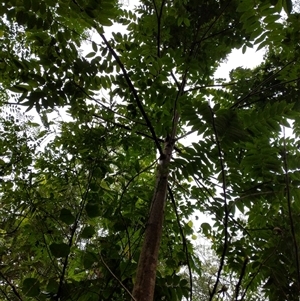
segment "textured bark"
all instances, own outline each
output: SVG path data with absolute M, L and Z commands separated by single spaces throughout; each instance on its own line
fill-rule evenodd
M 170 138 L 165 144 L 162 157 L 158 166 L 157 171 L 156 186 L 150 209 L 149 217 L 145 232 L 144 240 L 138 265 L 136 279 L 133 291 L 133 296 L 136 301 L 153 301 L 154 293 L 159 250 L 162 233 L 164 214 L 168 184 L 169 166 L 174 145 L 174 138 Z

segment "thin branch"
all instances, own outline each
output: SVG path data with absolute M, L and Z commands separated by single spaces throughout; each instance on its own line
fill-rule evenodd
M 216 36 L 221 35 L 219 34 L 224 34 L 224 33 L 229 31 L 235 28 L 233 27 L 229 27 L 227 28 L 222 30 L 218 32 L 213 33 L 210 35 L 209 35 L 202 39 L 202 41 L 204 41 Z
M 13 292 L 16 296 L 18 299 L 22 301 L 22 299 L 16 288 L 4 275 L 0 270 L 0 275 L 6 282 L 11 288 Z
M 91 114 L 95 117 L 100 119 L 108 123 L 110 123 L 116 126 L 127 130 L 131 132 L 134 132 L 142 136 L 153 140 L 153 138 L 152 136 L 139 131 L 135 131 L 131 128 L 130 127 L 120 123 L 116 122 L 117 121 L 108 120 L 99 115 L 95 113 Z M 163 142 L 164 142 L 164 140 L 159 138 L 158 137 L 158 141 Z
M 240 301 L 238 299 L 239 290 L 242 282 L 242 280 L 245 274 L 247 263 L 248 265 L 249 259 L 247 256 L 244 260 L 244 261 L 241 272 L 238 282 L 236 286 L 236 301 Z
M 101 260 L 103 264 L 107 269 L 110 273 L 117 281 L 128 294 L 132 299 L 133 301 L 137 301 L 133 296 L 131 293 L 125 286 L 112 271 L 106 263 L 103 258 L 101 254 L 101 252 L 99 252 L 99 255 Z
M 171 75 L 178 89 L 180 89 L 180 85 L 177 80 L 173 72 L 171 70 Z
M 287 84 L 293 82 L 299 82 L 299 80 L 300 78 L 295 78 L 297 79 L 293 79 L 288 81 L 275 84 L 269 87 L 267 87 L 265 88 L 252 93 L 249 97 L 252 96 L 259 94 L 262 92 L 266 91 L 277 86 L 279 86 Z M 261 101 L 261 99 L 258 100 L 241 105 L 238 106 L 239 108 L 248 107 L 248 106 Z
M 83 92 L 92 100 L 96 102 L 96 103 L 104 108 L 109 111 L 115 114 L 120 116 L 121 117 L 130 121 L 130 122 L 134 122 L 134 123 L 142 125 L 146 127 L 148 125 L 144 123 L 136 120 L 130 119 L 130 118 L 119 113 L 115 111 L 109 107 L 105 105 L 98 100 L 93 97 L 89 96 L 82 87 L 81 87 L 76 83 L 74 83 L 76 86 L 81 88 L 82 92 Z
M 174 210 L 176 217 L 177 222 L 182 239 L 183 246 L 185 253 L 187 262 L 187 266 L 189 271 L 190 292 L 190 301 L 192 301 L 193 293 L 193 285 L 192 272 L 189 259 L 188 252 L 187 242 L 180 222 L 180 218 L 178 212 L 177 207 L 173 193 L 173 192 L 169 185 L 168 186 L 168 190 L 174 209 Z
M 216 128 L 215 121 L 214 113 L 210 106 L 209 106 L 211 113 L 212 120 L 212 124 L 215 135 L 218 151 L 219 159 L 222 175 L 223 188 L 224 206 L 225 215 L 224 220 L 224 239 L 223 250 L 219 267 L 215 284 L 213 288 L 213 290 L 210 295 L 210 299 L 208 300 L 212 301 L 217 289 L 217 287 L 221 274 L 225 261 L 226 251 L 227 253 L 228 241 L 228 221 L 229 213 L 226 194 L 226 178 L 225 169 L 221 147 Z
M 236 85 L 239 83 L 237 82 L 232 82 L 232 83 L 216 84 L 201 86 L 197 86 L 193 88 L 185 90 L 184 92 L 187 93 L 185 92 L 190 92 L 199 90 L 211 88 L 218 87 L 224 87 Z
M 71 228 L 71 231 L 69 239 L 69 247 L 71 247 L 73 243 L 73 239 L 75 235 L 79 222 L 80 219 L 84 209 L 85 202 L 87 198 L 88 193 L 90 189 L 90 186 L 92 178 L 93 171 L 96 163 L 94 163 L 94 166 L 89 173 L 87 186 L 84 193 L 82 194 L 81 198 L 82 198 L 80 211 L 77 214 L 74 222 Z M 68 264 L 69 258 L 70 253 L 65 257 L 64 261 L 62 271 L 59 282 L 59 286 L 57 292 L 56 300 L 59 301 L 61 297 L 61 293 L 65 276 Z M 78 180 L 79 176 L 77 176 Z M 79 185 L 80 187 L 80 182 Z
M 4 235 L 2 236 L 7 236 L 11 235 L 15 232 L 17 232 L 20 227 L 22 223 L 27 217 L 29 213 L 29 212 L 24 216 L 23 216 L 21 220 L 14 229 L 9 232 L 5 232 L 0 234 L 1 236 Z
M 258 93 L 260 93 L 259 90 L 260 92 L 259 88 L 263 85 L 268 82 L 272 79 L 288 66 L 296 61 L 294 60 L 293 60 L 289 62 L 273 74 L 272 74 L 269 76 L 264 80 L 256 87 L 252 90 L 245 96 L 243 97 L 230 107 L 231 109 L 235 108 L 240 107 L 240 104 L 245 100 L 250 97 Z
M 126 191 L 129 186 L 135 179 L 137 177 L 148 170 L 149 169 L 154 166 L 157 162 L 157 160 L 156 160 L 148 166 L 143 169 L 132 177 L 127 183 L 125 186 L 125 188 L 123 190 L 119 200 L 120 206 L 119 204 L 119 209 L 121 209 L 121 202 Z
M 122 71 L 129 88 L 133 95 L 136 101 L 136 103 L 150 131 L 157 148 L 161 156 L 162 154 L 163 156 L 163 151 L 161 146 L 159 142 L 154 129 L 143 107 L 142 103 L 136 90 L 124 66 L 119 57 L 115 51 L 100 30 L 98 30 L 100 36 L 109 50 L 109 51 L 116 61 Z
M 158 9 L 157 6 L 155 2 L 155 0 L 153 0 L 153 3 L 157 19 L 157 56 L 160 57 L 161 55 L 160 50 L 161 44 L 161 21 L 163 9 L 165 2 L 165 0 L 163 0 L 161 4 L 160 10 L 158 13 Z
M 95 113 L 93 113 L 93 116 L 100 119 L 104 121 L 112 124 L 116 126 L 137 134 L 144 137 L 149 139 L 154 140 L 153 136 L 146 134 L 140 131 L 134 130 L 128 126 L 125 125 L 114 121 L 108 120 L 107 120 L 101 116 Z M 178 147 L 174 146 L 174 150 L 179 153 L 181 153 L 181 151 Z M 164 142 L 164 139 L 158 138 L 157 139 L 158 141 L 162 143 Z
M 127 190 L 130 184 L 139 176 L 143 173 L 145 172 L 156 164 L 157 160 L 155 160 L 152 164 L 143 169 L 132 177 L 127 183 L 122 191 L 119 201 L 119 205 L 118 208 L 117 208 L 121 217 L 122 218 L 125 229 L 126 235 L 127 235 L 128 247 L 129 254 L 131 254 L 131 246 L 130 237 L 127 225 L 121 212 L 121 209 L 123 197 Z
M 251 193 L 244 195 L 240 196 L 235 200 L 238 201 L 239 201 L 245 198 L 246 198 L 254 196 L 258 196 L 270 194 L 274 194 L 276 195 L 275 191 L 264 191 L 260 192 L 257 192 Z
M 257 271 L 252 275 L 251 279 L 245 289 L 240 300 L 238 301 L 243 301 L 246 295 L 246 294 L 252 283 L 258 274 L 259 274 L 260 270 L 265 264 L 274 254 L 276 250 L 276 248 L 274 248 L 274 250 L 266 259 L 262 261 L 257 269 Z M 279 245 L 279 242 L 278 243 Z
M 283 159 L 284 159 L 285 180 L 286 184 L 286 194 L 288 207 L 288 211 L 291 228 L 295 252 L 296 262 L 296 266 L 298 281 L 298 288 L 300 291 L 300 274 L 299 261 L 299 257 L 298 246 L 296 237 L 295 228 L 294 222 L 292 214 L 291 201 L 290 189 L 289 182 L 288 168 L 287 157 L 286 141 L 285 132 L 285 127 L 283 127 L 284 149 Z
M 177 141 L 188 136 L 193 133 L 197 132 L 199 130 L 192 130 L 190 131 L 189 131 L 181 136 L 177 138 Z
M 57 265 L 56 265 L 51 253 L 47 242 L 45 238 L 45 232 L 44 234 L 42 226 L 39 230 L 41 231 L 43 239 L 43 241 L 46 247 L 47 252 L 51 262 L 52 262 L 58 278 L 61 272 L 61 271 Z M 38 211 L 36 216 L 40 218 L 40 223 L 37 223 L 36 226 L 38 229 L 41 225 L 45 225 L 48 230 L 47 223 L 43 222 L 45 221 L 45 217 L 49 216 L 55 220 L 56 222 L 57 220 L 53 217 L 50 214 L 44 210 L 43 206 L 40 206 L 39 209 L 40 210 L 46 214 L 43 217 Z M 26 192 L 29 202 L 32 204 L 34 204 L 34 202 L 28 189 L 26 186 L 25 191 Z M 38 183 L 42 182 L 40 181 L 38 181 L 28 187 L 31 188 Z M 40 203 L 43 204 L 43 203 L 44 202 Z
M 11 300 L 6 292 L 0 287 L 0 289 L 1 293 L 5 296 L 8 301 L 12 301 Z
M 231 1 L 229 0 L 228 0 L 226 4 L 221 10 L 218 16 L 216 16 L 215 20 L 209 25 L 207 29 L 202 36 L 199 41 L 195 41 L 193 44 L 198 46 L 199 47 L 203 40 L 204 41 L 206 38 L 206 36 L 213 27 L 221 17 L 229 5 Z
M 198 187 L 199 189 L 200 187 L 205 190 L 205 192 L 202 192 L 209 201 L 209 197 L 213 199 L 215 201 L 217 201 L 213 194 L 209 191 L 205 185 L 201 183 L 199 179 L 198 179 L 194 176 L 192 176 L 194 180 Z M 244 227 L 236 220 L 231 216 L 230 215 L 228 216 L 236 225 L 237 223 L 238 227 L 246 233 L 247 233 L 248 236 L 251 237 L 251 234 L 248 232 L 252 229 L 249 230 Z M 222 220 L 220 216 L 216 216 L 220 222 Z M 269 228 L 266 230 L 270 230 Z M 260 229 L 258 230 L 263 230 L 261 229 Z

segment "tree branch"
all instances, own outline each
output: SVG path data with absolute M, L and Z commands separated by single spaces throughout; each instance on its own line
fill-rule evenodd
M 242 281 L 243 278 L 245 274 L 247 263 L 249 262 L 249 258 L 247 257 L 245 257 L 241 272 L 238 282 L 236 286 L 236 301 L 238 301 L 238 297 L 239 291 Z
M 124 66 L 119 57 L 115 51 L 105 37 L 103 33 L 98 29 L 97 29 L 100 36 L 108 48 L 110 53 L 114 57 L 122 72 L 130 90 L 132 93 L 136 101 L 136 103 L 150 131 L 157 148 L 161 156 L 163 153 L 163 151 L 161 146 L 159 142 L 154 129 L 143 107 L 142 103 L 134 86 Z
M 286 194 L 288 207 L 288 211 L 291 229 L 293 241 L 295 252 L 296 266 L 298 281 L 298 290 L 300 290 L 300 273 L 299 258 L 299 254 L 297 241 L 296 237 L 295 228 L 294 222 L 292 214 L 291 201 L 290 189 L 289 182 L 288 168 L 287 157 L 286 141 L 285 132 L 285 127 L 283 127 L 283 132 L 284 152 L 283 156 L 284 162 L 285 178 L 286 186 Z
M 223 156 L 219 139 L 215 124 L 214 113 L 211 107 L 209 106 L 210 112 L 211 110 L 212 124 L 215 135 L 218 151 L 219 159 L 222 175 L 223 190 L 224 206 L 225 215 L 224 220 L 224 239 L 223 250 L 219 267 L 215 284 L 213 288 L 213 290 L 210 294 L 210 299 L 208 300 L 212 301 L 217 289 L 217 285 L 218 285 L 222 270 L 225 262 L 225 258 L 227 250 L 228 244 L 228 225 L 229 211 L 227 202 L 226 191 L 226 179 L 225 168 L 223 160 Z
M 296 61 L 294 60 L 293 60 L 289 62 L 288 63 L 273 74 L 269 76 L 264 80 L 256 87 L 252 90 L 245 96 L 243 97 L 230 107 L 231 109 L 240 107 L 240 104 L 246 100 L 248 98 L 256 94 L 261 92 L 261 90 L 259 90 L 260 87 L 271 80 L 272 79 L 283 70 L 288 66 L 294 62 Z
M 125 286 L 112 271 L 106 263 L 103 258 L 101 254 L 101 252 L 99 252 L 99 256 L 103 264 L 107 269 L 109 272 L 117 281 L 128 294 L 131 298 L 133 301 L 137 301 L 133 296 L 131 293 Z
M 16 288 L 4 275 L 0 270 L 0 275 L 6 282 L 11 288 L 17 298 L 22 301 L 22 299 Z
M 182 239 L 183 246 L 186 257 L 188 270 L 189 270 L 189 274 L 190 290 L 190 301 L 192 301 L 193 293 L 193 285 L 192 272 L 191 268 L 188 254 L 188 250 L 186 238 L 183 231 L 182 227 L 180 223 L 180 219 L 177 208 L 173 192 L 169 185 L 168 184 L 168 189 L 169 195 L 171 199 L 176 217 L 177 222 Z

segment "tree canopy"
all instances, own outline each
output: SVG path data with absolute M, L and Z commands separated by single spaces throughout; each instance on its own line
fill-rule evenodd
M 0 177 L 0 290 L 1 300 L 77 301 L 124 300 L 146 301 L 159 300 L 248 300 L 299 300 L 300 292 L 300 182 L 299 163 L 300 107 L 299 103 L 300 55 L 300 23 L 299 4 L 286 0 L 140 0 L 132 11 L 116 0 L 7 0 L 0 4 L 0 105 Z M 215 72 L 235 48 L 244 52 L 253 47 L 266 50 L 263 63 L 253 69 L 241 67 L 231 70 L 229 80 L 215 78 Z M 194 246 L 199 236 L 207 237 L 214 255 L 213 263 L 203 260 L 200 249 Z M 200 229 L 195 229 L 193 221 L 204 213 L 212 219 L 210 224 L 202 221 Z M 33 112 L 37 112 L 41 122 L 32 117 Z

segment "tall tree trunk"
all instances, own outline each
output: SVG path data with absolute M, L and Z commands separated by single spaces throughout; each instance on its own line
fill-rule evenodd
M 164 215 L 164 211 L 168 186 L 169 165 L 170 163 L 175 141 L 175 135 L 178 121 L 178 117 L 174 116 L 173 127 L 171 137 L 166 140 L 164 147 L 157 170 L 156 181 L 156 185 L 150 209 L 148 222 L 146 226 L 145 234 L 142 248 L 138 264 L 136 278 L 133 290 L 133 296 L 136 301 L 153 301 L 154 295 L 155 284 L 159 250 L 162 233 Z

